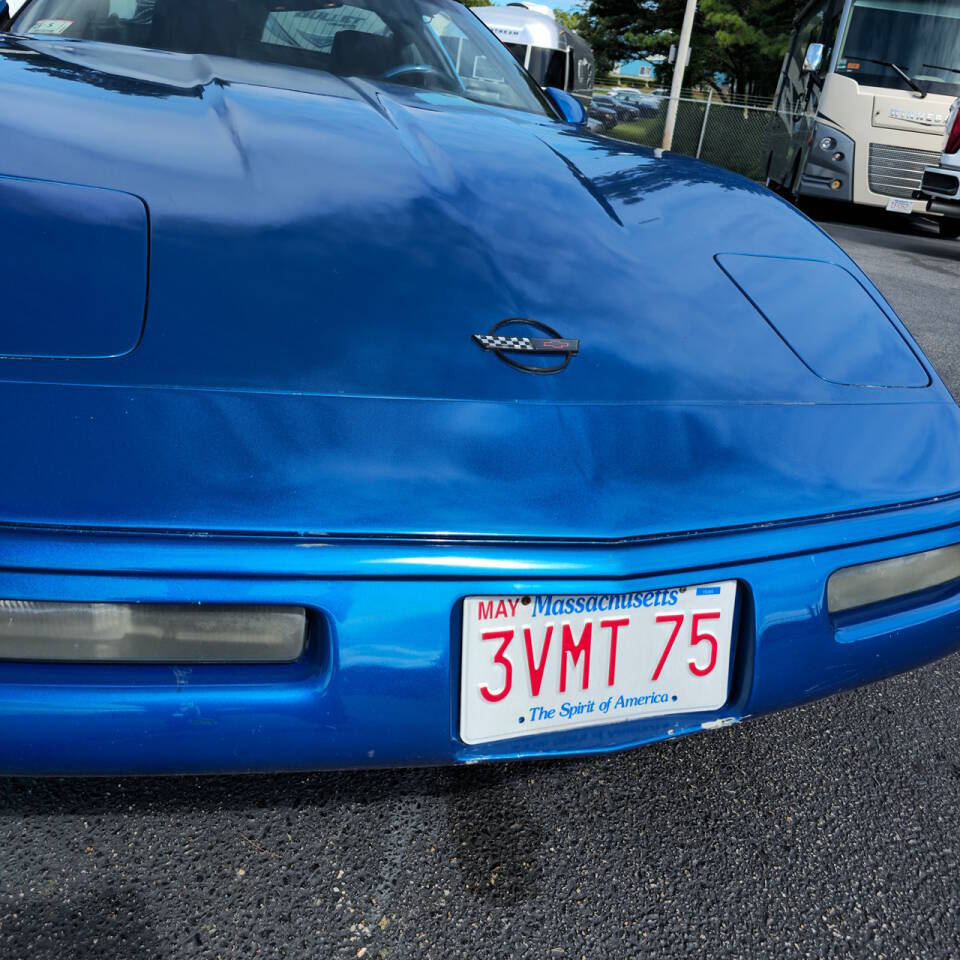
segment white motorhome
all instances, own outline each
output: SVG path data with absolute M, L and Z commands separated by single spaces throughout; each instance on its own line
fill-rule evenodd
M 925 203 L 914 199 L 925 167 L 938 162 L 952 101 L 960 91 L 960 0 L 813 0 L 799 14 L 784 63 L 775 101 L 776 115 L 768 141 L 767 169 L 769 182 L 796 195 L 840 199 L 906 213 L 925 211 Z
M 516 3 L 510 5 L 473 8 L 473 12 L 501 41 L 541 86 L 550 86 L 568 91 L 587 106 L 592 98 L 594 81 L 594 58 L 590 45 L 577 34 L 557 22 L 548 7 L 534 3 L 528 4 Z

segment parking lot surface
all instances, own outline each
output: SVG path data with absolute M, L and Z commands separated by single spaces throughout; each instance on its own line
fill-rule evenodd
M 949 957 L 960 942 L 960 755 L 958 750 L 960 658 L 954 657 L 916 672 L 772 718 L 607 758 L 419 771 L 255 777 L 118 780 L 0 780 L 0 958 L 57 958 L 244 957 L 477 957 Z M 921 225 L 839 216 L 821 211 L 823 226 L 859 261 L 904 318 L 954 392 L 960 396 L 960 242 L 942 241 Z

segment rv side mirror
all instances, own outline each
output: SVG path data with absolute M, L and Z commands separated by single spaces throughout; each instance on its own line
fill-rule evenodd
M 543 89 L 545 93 L 566 123 L 580 126 L 585 124 L 587 118 L 585 109 L 579 100 L 570 94 L 558 88 L 548 86 Z
M 822 65 L 824 49 L 824 45 L 820 43 L 810 43 L 807 47 L 802 68 L 804 73 L 816 73 Z

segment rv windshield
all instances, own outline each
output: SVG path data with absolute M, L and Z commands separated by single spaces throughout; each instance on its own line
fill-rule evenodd
M 895 64 L 926 92 L 960 95 L 960 41 L 960 0 L 854 0 L 836 66 L 836 72 L 866 85 L 910 90 L 909 84 L 895 68 L 884 64 Z
M 9 29 L 34 41 L 66 39 L 124 45 L 166 51 L 260 61 L 326 71 L 345 77 L 360 77 L 381 84 L 404 84 L 448 93 L 486 103 L 548 115 L 550 111 L 541 92 L 504 48 L 461 3 L 451 0 L 286 0 L 281 4 L 268 0 L 33 0 L 25 5 Z
M 551 86 L 563 89 L 565 85 L 565 75 L 566 53 L 560 50 L 531 46 L 530 53 L 529 73 L 541 86 Z

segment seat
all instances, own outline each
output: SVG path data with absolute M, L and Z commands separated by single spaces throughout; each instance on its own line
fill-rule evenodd
M 399 53 L 394 38 L 355 30 L 342 30 L 335 34 L 331 50 L 332 63 L 331 68 L 334 73 L 347 76 L 379 77 L 392 68 L 400 65 Z
M 240 24 L 238 5 L 230 0 L 157 0 L 154 12 L 151 45 L 155 48 L 185 53 L 201 53 L 210 55 L 235 56 L 239 40 Z

